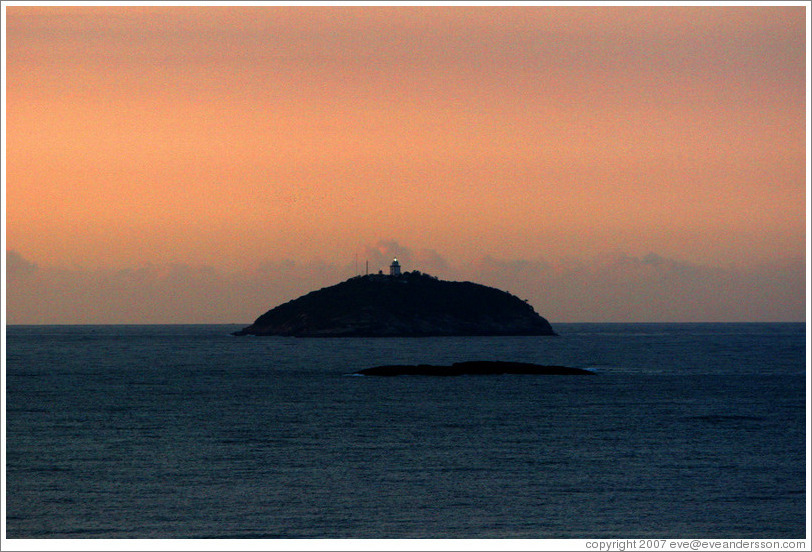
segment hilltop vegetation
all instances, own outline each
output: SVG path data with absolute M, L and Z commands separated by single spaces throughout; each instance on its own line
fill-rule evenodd
M 320 289 L 278 306 L 262 315 L 252 324 L 234 335 L 272 335 L 310 337 L 366 337 L 484 335 L 555 335 L 549 323 L 535 312 L 532 306 L 515 296 L 500 290 L 475 283 L 445 281 L 416 271 L 393 276 L 379 274 L 355 277 L 333 286 Z

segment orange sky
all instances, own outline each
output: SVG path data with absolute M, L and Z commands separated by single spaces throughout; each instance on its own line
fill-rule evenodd
M 414 250 L 434 250 L 458 266 L 489 256 L 502 259 L 553 259 L 622 253 L 640 257 L 650 253 L 714 267 L 780 261 L 805 255 L 805 9 L 801 7 L 394 7 L 59 7 L 7 6 L 7 101 L 6 246 L 37 266 L 117 270 L 164 263 L 206 265 L 219 270 L 247 270 L 267 262 L 320 260 L 344 265 L 378 240 L 394 240 Z

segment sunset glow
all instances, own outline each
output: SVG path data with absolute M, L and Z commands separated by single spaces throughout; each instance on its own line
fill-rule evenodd
M 803 6 L 643 7 L 474 6 L 470 7 L 136 6 L 10 6 L 6 9 L 6 206 L 9 267 L 35 267 L 9 274 L 9 322 L 174 321 L 180 311 L 199 322 L 247 322 L 277 302 L 350 276 L 375 254 L 399 254 L 405 270 L 419 269 L 446 278 L 471 278 L 522 293 L 550 320 L 623 319 L 623 309 L 584 299 L 593 274 L 598 282 L 608 259 L 631 259 L 635 273 L 617 279 L 625 287 L 642 278 L 637 319 L 803 319 L 806 216 L 806 10 Z M 169 287 L 150 294 L 133 283 L 133 303 L 70 299 L 51 321 L 37 297 L 57 296 L 59 273 L 75 290 L 100 277 L 180 266 L 219 283 L 189 291 L 185 302 L 230 291 L 201 311 L 158 306 Z M 679 305 L 706 288 L 713 272 L 723 271 L 742 285 L 714 309 L 668 312 L 669 299 Z M 665 259 L 658 266 L 693 266 L 697 280 L 677 271 L 678 285 L 639 270 L 653 270 L 653 259 Z M 522 279 L 486 272 L 489 261 L 524 269 Z M 281 269 L 262 277 L 267 266 L 296 266 L 287 279 Z M 103 312 L 94 319 L 89 304 Z M 770 298 L 752 298 L 757 289 Z

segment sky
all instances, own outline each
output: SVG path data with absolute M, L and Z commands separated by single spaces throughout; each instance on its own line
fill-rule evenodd
M 275 305 L 363 272 L 385 269 L 396 255 L 407 270 L 495 286 L 525 298 L 551 322 L 803 321 L 806 315 L 807 219 L 806 114 L 807 12 L 803 4 L 693 7 L 673 5 L 280 6 L 43 5 L 5 3 L 5 188 L 6 314 L 9 323 L 247 323 Z

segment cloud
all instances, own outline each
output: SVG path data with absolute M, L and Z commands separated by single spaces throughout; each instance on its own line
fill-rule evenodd
M 699 322 L 800 321 L 805 319 L 805 264 L 803 258 L 776 261 L 768 264 L 720 267 L 693 263 L 650 253 L 640 258 L 622 253 L 610 253 L 587 258 L 564 258 L 553 261 L 541 259 L 498 259 L 486 256 L 460 269 L 456 276 L 503 289 L 529 301 L 538 312 L 552 321 L 673 322 L 694 321 Z
M 502 289 L 528 301 L 540 314 L 553 322 L 694 322 L 803 321 L 805 317 L 805 261 L 801 257 L 754 265 L 708 266 L 650 253 L 639 258 L 618 252 L 589 258 L 535 259 L 508 259 L 485 256 L 471 262 L 453 264 L 434 250 L 415 250 L 392 240 L 382 240 L 363 248 L 363 254 L 370 259 L 370 272 L 385 268 L 396 255 L 406 271 L 417 270 L 449 280 L 472 281 Z M 356 274 L 356 267 L 315 260 L 305 263 L 284 259 L 265 262 L 252 269 L 229 273 L 205 265 L 153 264 L 122 270 L 92 270 L 40 267 L 13 250 L 7 254 L 7 318 L 9 324 L 34 323 L 248 323 L 272 307 L 323 287 L 333 285 Z M 365 259 L 359 258 L 358 269 L 363 270 Z
M 6 274 L 8 277 L 29 275 L 35 273 L 38 267 L 36 263 L 33 263 L 27 260 L 17 252 L 13 250 L 6 250 Z
M 374 244 L 364 246 L 359 261 L 359 267 L 365 267 L 365 262 L 369 261 L 370 272 L 373 273 L 379 270 L 388 271 L 388 266 L 394 258 L 398 259 L 404 271 L 418 270 L 442 277 L 451 270 L 448 260 L 433 249 L 424 249 L 414 250 L 404 246 L 393 240 L 380 240 Z
M 370 271 L 375 272 L 388 266 L 394 258 L 398 258 L 402 265 L 407 266 L 413 264 L 413 254 L 410 248 L 404 247 L 395 241 L 391 240 L 380 240 L 373 245 L 368 245 L 363 248 L 362 257 L 370 262 Z

